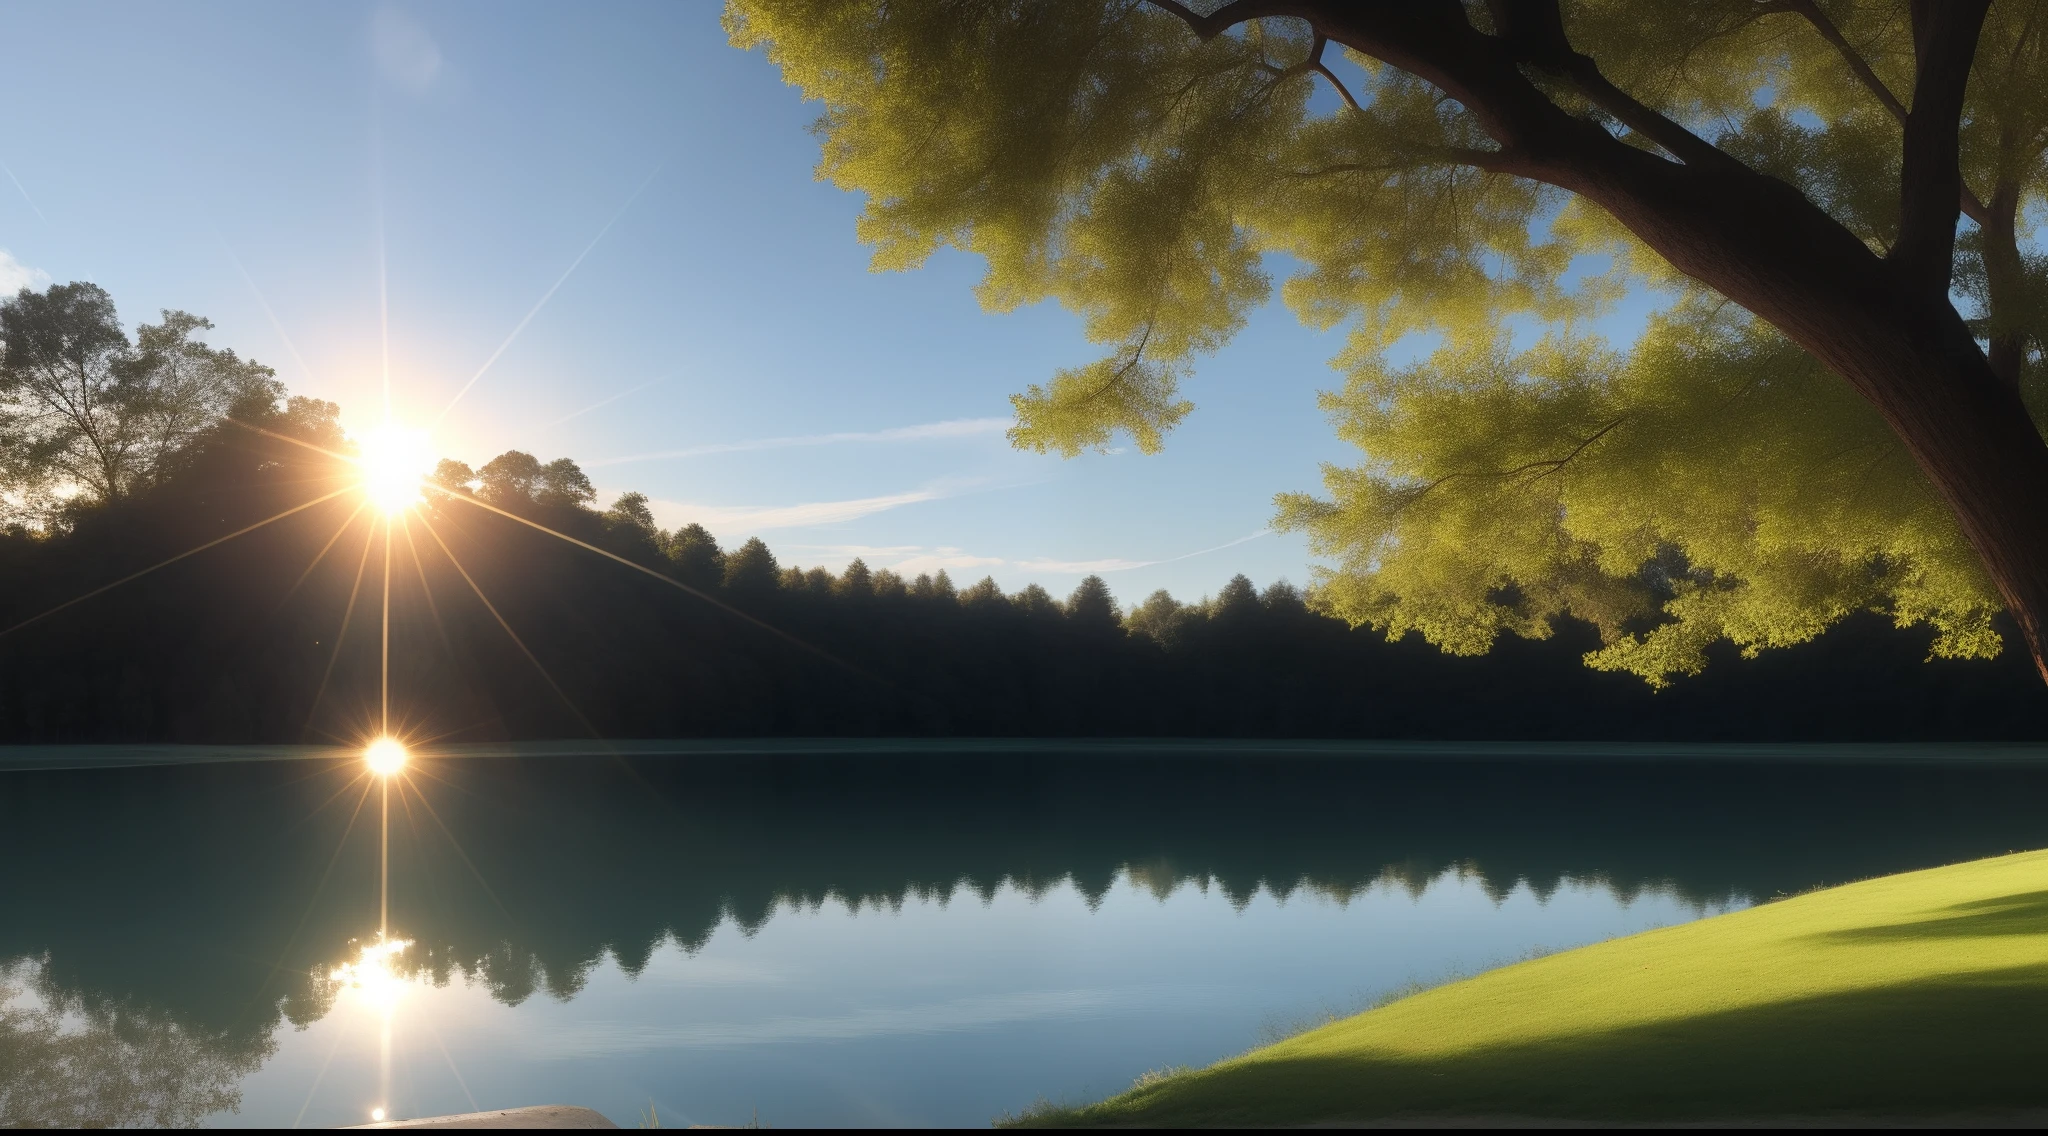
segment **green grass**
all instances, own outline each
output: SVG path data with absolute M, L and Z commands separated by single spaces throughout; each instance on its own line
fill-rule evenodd
M 1403 999 L 1198 1071 L 1156 1078 L 1102 1103 L 1074 1109 L 1040 1107 L 1008 1123 L 1024 1125 L 1278 1125 L 1422 1114 L 1633 1119 L 1698 1119 L 1826 1113 L 1936 1114 L 2048 1105 L 2048 852 L 2032 852 L 1870 880 L 1524 962 Z

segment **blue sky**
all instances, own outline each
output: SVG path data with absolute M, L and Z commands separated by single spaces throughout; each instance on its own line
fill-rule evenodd
M 381 415 L 380 218 L 394 405 L 401 419 L 429 424 L 475 379 L 432 432 L 437 450 L 475 464 L 509 448 L 580 461 L 604 494 L 645 491 L 664 525 L 702 520 L 729 545 L 758 534 L 788 563 L 841 567 L 852 555 L 912 572 L 946 566 L 961 584 L 990 573 L 1009 590 L 1035 580 L 1062 594 L 1095 568 L 1127 604 L 1160 587 L 1194 599 L 1241 570 L 1258 582 L 1306 579 L 1309 558 L 1298 536 L 1261 533 L 1276 491 L 1317 488 L 1319 462 L 1354 460 L 1314 405 L 1338 337 L 1309 332 L 1274 303 L 1225 351 L 1203 362 L 1186 389 L 1198 408 L 1157 457 L 1126 453 L 1067 460 L 1012 451 L 1002 437 L 1011 392 L 1096 356 L 1073 315 L 1051 306 L 1000 316 L 981 313 L 971 294 L 980 262 L 947 252 L 915 274 L 872 274 L 852 228 L 860 201 L 815 180 L 814 113 L 763 58 L 727 46 L 711 0 L 654 3 L 345 5 L 83 3 L 11 7 L 5 26 L 14 98 L 0 114 L 1 285 L 90 278 L 109 289 L 130 325 L 175 306 L 215 320 L 212 341 L 269 362 L 294 391 L 339 401 L 351 427 L 370 427 Z

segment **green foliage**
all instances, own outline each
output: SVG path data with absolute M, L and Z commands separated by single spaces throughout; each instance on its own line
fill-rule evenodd
M 196 335 L 213 327 L 209 320 L 167 309 L 160 324 L 140 326 L 133 344 L 122 329 L 111 297 L 95 283 L 56 284 L 40 294 L 26 289 L 0 304 L 0 488 L 13 494 L 15 511 L 49 522 L 58 502 L 78 496 L 87 502 L 114 500 L 158 479 L 182 451 L 232 413 L 267 415 L 284 392 L 270 368 L 198 341 Z
M 468 464 L 455 459 L 444 458 L 438 461 L 434 470 L 430 476 L 430 480 L 441 487 L 454 492 L 469 493 L 478 482 L 478 475 Z
M 755 536 L 724 557 L 724 586 L 737 592 L 763 592 L 773 589 L 777 584 L 779 569 L 776 559 L 765 543 Z
M 848 564 L 844 572 L 834 584 L 834 591 L 839 594 L 851 597 L 868 597 L 874 595 L 874 582 L 872 574 L 863 560 L 856 558 Z
M 1222 345 L 1268 295 L 1268 263 L 1288 266 L 1281 296 L 1307 325 L 1347 329 L 1342 386 L 1324 404 L 1363 460 L 1325 471 L 1324 495 L 1282 494 L 1279 518 L 1331 559 L 1311 599 L 1324 610 L 1463 653 L 1487 650 L 1502 631 L 1541 638 L 1564 612 L 1599 624 L 1607 644 L 1588 661 L 1659 682 L 1700 669 L 1705 645 L 1729 637 L 1748 651 L 1806 641 L 1849 613 L 1870 608 L 1938 630 L 1937 655 L 1994 653 L 1998 598 L 1925 481 L 1874 414 L 1780 336 L 1675 271 L 1604 213 L 1560 189 L 1492 171 L 1492 143 L 1469 112 L 1414 75 L 1360 56 L 1327 73 L 1301 20 L 1257 18 L 1203 42 L 1166 9 L 1139 1 L 729 0 L 725 23 L 735 46 L 762 49 L 790 83 L 821 104 L 819 176 L 866 199 L 857 230 L 879 269 L 913 269 L 945 246 L 983 256 L 982 304 L 1000 312 L 1051 298 L 1074 311 L 1106 353 L 1014 396 L 1018 447 L 1073 456 L 1127 435 L 1147 453 L 1192 409 L 1178 386 L 1197 357 Z M 1904 4 L 1828 0 L 1814 7 L 1717 0 L 1679 7 L 1590 0 L 1565 6 L 1567 33 L 1615 84 L 1753 168 L 1791 184 L 1875 250 L 1897 235 L 1902 105 L 1911 102 L 1914 48 Z M 1962 172 L 1992 226 L 1967 227 L 1957 253 L 1957 286 L 1981 335 L 2010 337 L 2029 405 L 2048 409 L 2048 260 L 2024 254 L 2048 181 L 2048 24 L 2040 4 L 1997 4 L 1984 28 L 1963 121 Z M 1642 340 L 1622 349 L 1585 331 L 1631 291 L 1667 304 Z M 1654 150 L 1558 80 L 1531 73 L 1560 105 Z M 1173 613 L 1148 601 L 1132 618 L 1147 636 L 1170 639 Z M 1396 367 L 1389 354 L 1425 336 L 1439 345 L 1423 364 Z M 1348 105 L 1310 95 L 1341 75 Z
M 608 522 L 617 527 L 647 534 L 656 533 L 658 529 L 645 494 L 636 491 L 623 493 L 605 514 Z
M 536 505 L 558 508 L 586 506 L 595 499 L 596 493 L 588 478 L 572 459 L 562 458 L 543 464 L 533 455 L 520 451 L 508 451 L 484 464 L 475 474 L 481 497 L 493 503 L 507 508 Z M 467 469 L 454 462 L 449 471 L 451 475 Z M 653 521 L 650 513 L 647 518 L 650 528 Z
M 1131 634 L 1148 638 L 1166 647 L 1176 644 L 1181 627 L 1186 621 L 1195 617 L 1195 613 L 1184 607 L 1167 590 L 1161 589 L 1154 592 L 1133 609 L 1125 620 L 1124 625 Z
M 700 588 L 721 583 L 725 575 L 726 559 L 712 534 L 700 524 L 693 523 L 677 530 L 667 538 L 667 551 L 680 579 Z
M 1308 532 L 1314 550 L 1336 561 L 1317 598 L 1329 611 L 1400 635 L 1413 630 L 1454 653 L 1483 653 L 1502 631 L 1541 638 L 1554 618 L 1567 612 L 1598 624 L 1610 646 L 1589 657 L 1593 665 L 1651 677 L 1698 672 L 1708 643 L 1730 637 L 1748 652 L 1805 641 L 1853 610 L 1881 607 L 1903 624 L 1926 622 L 1937 627 L 1936 654 L 1979 657 L 1997 652 L 1993 596 L 1942 505 L 1876 413 L 1808 357 L 1725 310 L 1688 305 L 1655 320 L 1634 351 L 1622 356 L 1588 341 L 1551 337 L 1520 353 L 1500 343 L 1445 349 L 1411 368 L 1361 367 L 1325 403 L 1344 438 L 1379 459 L 1363 469 L 1326 469 L 1330 499 L 1282 495 L 1281 524 Z
M 1083 626 L 1095 628 L 1115 628 L 1121 621 L 1121 615 L 1107 584 L 1100 576 L 1092 574 L 1084 578 L 1067 600 L 1065 610 L 1074 621 Z

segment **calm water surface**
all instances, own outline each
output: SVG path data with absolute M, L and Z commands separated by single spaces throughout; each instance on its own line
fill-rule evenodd
M 1547 951 L 1713 914 L 1821 884 L 2048 844 L 2048 768 L 2029 764 L 1768 760 L 1473 757 L 1449 750 L 1404 758 L 1202 753 L 915 754 L 450 758 L 419 762 L 390 797 L 389 931 L 405 948 L 378 961 L 380 801 L 353 761 L 305 760 L 0 774 L 0 1123 L 181 1123 L 320 1126 L 538 1103 L 587 1104 L 629 1128 L 654 1113 L 662 1124 L 976 1125 L 1036 1101 L 1097 1099 L 1151 1068 L 1205 1063 L 1396 990 Z

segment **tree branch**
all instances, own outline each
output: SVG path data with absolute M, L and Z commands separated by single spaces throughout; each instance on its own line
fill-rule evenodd
M 1994 189 L 1986 220 L 1981 223 L 1982 258 L 1986 289 L 1986 305 L 1989 322 L 1987 361 L 1995 374 L 2015 391 L 2019 390 L 2023 366 L 2026 335 L 2017 328 L 2003 325 L 2021 303 L 2025 270 L 2017 242 L 2017 217 L 2021 194 L 2018 184 L 2002 178 Z
M 1506 470 L 1475 472 L 1455 472 L 1446 474 L 1421 486 L 1400 502 L 1396 510 L 1403 510 L 1443 484 L 1459 479 L 1505 480 L 1538 468 L 1545 471 L 1523 482 L 1524 487 L 1562 470 L 1601 438 L 1627 421 L 1625 416 L 1611 421 L 1577 443 L 1572 450 L 1560 458 L 1535 461 Z
M 1908 120 L 1908 110 L 1814 0 L 1779 0 L 1774 8 L 1800 15 L 1825 40 L 1834 47 L 1854 76 L 1903 127 Z M 1965 183 L 1959 193 L 1961 210 L 1981 225 L 1990 222 L 1990 209 Z
M 1393 173 L 1436 164 L 1466 165 L 1492 173 L 1520 173 L 1521 156 L 1506 150 L 1490 150 L 1462 147 L 1443 146 L 1413 149 L 1408 160 L 1379 163 L 1340 163 L 1318 167 L 1314 169 L 1288 171 L 1288 176 L 1305 179 L 1344 173 Z
M 1363 109 L 1341 81 L 1322 61 L 1322 55 L 1328 40 L 1319 33 L 1315 37 L 1310 53 L 1303 61 L 1283 68 L 1262 61 L 1259 66 L 1274 76 L 1275 84 L 1296 76 L 1313 73 L 1321 75 L 1328 80 L 1347 104 L 1355 112 Z
M 1960 120 L 1968 78 L 1989 0 L 1913 0 L 1912 13 L 1916 60 L 1916 78 L 1912 106 L 1905 121 L 1901 180 L 1899 237 L 1887 260 L 1897 268 L 1907 286 L 1931 297 L 1945 298 L 1952 278 L 1955 233 L 1963 188 L 1959 162 Z
M 1902 126 L 1907 122 L 1908 110 L 1868 63 L 1847 40 L 1838 27 L 1813 0 L 1782 0 L 1774 7 L 1800 15 L 1838 52 L 1855 77 L 1885 108 Z
M 1270 16 L 1301 15 L 1296 9 L 1298 5 L 1281 2 L 1263 2 L 1259 0 L 1234 0 L 1207 16 L 1201 15 L 1176 0 L 1145 0 L 1145 2 L 1182 20 L 1200 40 L 1206 41 L 1241 23 Z
M 1313 48 L 1306 65 L 1315 72 L 1322 75 L 1335 89 L 1349 107 L 1354 111 L 1362 111 L 1360 105 L 1345 85 L 1329 67 L 1322 60 L 1323 52 L 1328 40 L 1318 32 L 1315 37 Z
M 1512 59 L 1564 77 L 1584 96 L 1633 131 L 1656 143 L 1674 158 L 1688 165 L 1725 168 L 1736 164 L 1735 160 L 1685 127 L 1620 90 L 1600 72 L 1595 60 L 1571 48 L 1556 0 L 1537 3 L 1490 0 L 1488 6 L 1495 22 L 1496 37 L 1504 42 Z
M 1506 478 L 1536 469 L 1544 469 L 1543 473 L 1529 479 L 1528 484 L 1557 472 L 1575 459 L 1596 441 L 1622 424 L 1627 419 L 1618 417 L 1578 443 L 1571 451 L 1561 458 L 1533 462 L 1501 472 L 1495 476 Z

